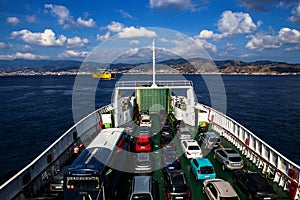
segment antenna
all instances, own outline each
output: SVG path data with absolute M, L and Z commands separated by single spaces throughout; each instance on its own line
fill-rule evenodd
M 156 82 L 155 84 L 156 80 L 156 79 L 155 75 L 156 77 L 155 69 L 155 41 L 153 38 L 153 44 L 152 42 L 153 47 L 152 45 L 153 58 L 152 56 L 153 63 L 152 61 L 153 67 L 153 82 L 151 87 L 157 87 Z

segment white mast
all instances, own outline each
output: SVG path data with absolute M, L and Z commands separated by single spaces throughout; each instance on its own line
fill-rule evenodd
M 153 55 L 153 64 L 152 62 L 153 66 L 153 82 L 151 87 L 157 87 L 156 82 L 155 84 L 156 80 L 155 77 L 156 79 L 155 75 L 156 77 L 155 70 L 155 41 L 153 38 L 153 49 L 152 47 Z

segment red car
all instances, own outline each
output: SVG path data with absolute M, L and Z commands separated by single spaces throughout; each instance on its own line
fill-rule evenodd
M 141 135 L 136 138 L 136 140 L 135 151 L 138 152 L 148 152 L 152 151 L 152 147 L 151 142 L 148 136 L 144 135 Z

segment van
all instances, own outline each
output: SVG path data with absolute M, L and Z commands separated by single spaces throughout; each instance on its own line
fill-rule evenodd
M 221 141 L 218 135 L 214 132 L 210 131 L 211 132 L 207 132 L 200 135 L 199 141 L 202 142 L 202 146 L 203 146 L 207 149 L 212 149 L 220 147 L 221 143 Z
M 152 181 L 152 177 L 150 176 L 134 176 L 132 181 L 130 198 L 128 199 L 133 200 L 154 200 L 154 195 Z

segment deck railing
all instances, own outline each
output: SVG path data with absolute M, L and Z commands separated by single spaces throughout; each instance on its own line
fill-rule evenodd
M 61 136 L 45 150 L 36 158 L 16 174 L 0 186 L 0 199 L 24 199 L 32 196 L 38 192 L 41 188 L 45 186 L 46 182 L 48 169 L 51 169 L 51 167 L 57 167 L 56 164 L 64 164 L 62 162 L 67 160 L 72 154 L 72 147 L 74 142 L 79 138 L 82 142 L 91 135 L 99 131 L 99 113 L 104 113 L 112 109 L 114 107 L 112 105 L 108 105 L 97 110 L 87 116 L 78 122 L 74 125 Z M 62 160 L 61 157 L 65 157 Z
M 129 88 L 144 87 L 151 86 L 153 82 L 151 81 L 118 81 L 115 86 L 117 88 Z M 160 86 L 173 87 L 192 87 L 193 85 L 194 84 L 190 81 L 184 80 L 178 80 L 174 81 L 155 81 L 156 85 Z
M 258 137 L 253 133 L 243 126 L 234 120 L 224 114 L 217 111 L 209 107 L 209 114 L 208 118 L 212 123 L 212 128 L 222 136 L 223 136 L 230 142 L 235 146 L 254 164 L 260 169 L 262 173 L 266 174 L 269 178 L 275 182 L 285 190 L 287 191 L 291 199 L 300 199 L 300 181 L 299 177 L 300 170 L 300 166 L 290 160 Z

